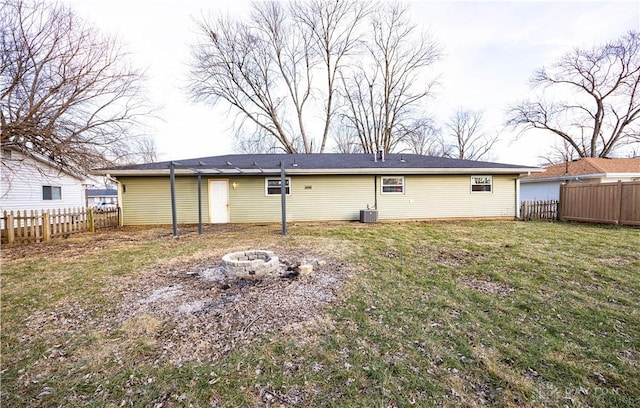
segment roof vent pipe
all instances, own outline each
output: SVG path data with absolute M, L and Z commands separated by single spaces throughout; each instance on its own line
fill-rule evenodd
M 374 162 L 377 162 L 377 154 L 379 153 L 375 152 L 374 153 Z
M 384 161 L 384 150 L 382 149 L 378 151 L 378 152 L 380 156 L 380 159 L 383 163 Z

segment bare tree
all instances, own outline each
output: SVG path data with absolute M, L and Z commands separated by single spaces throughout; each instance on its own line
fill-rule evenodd
M 445 155 L 453 158 L 472 160 L 479 160 L 487 157 L 490 153 L 499 138 L 498 134 L 491 136 L 482 128 L 483 112 L 466 109 L 462 108 L 458 108 L 445 125 L 446 129 L 446 136 L 442 144 L 447 145 Z
M 362 1 L 340 1 L 332 2 L 320 0 L 309 0 L 305 2 L 297 1 L 291 3 L 290 10 L 302 33 L 309 33 L 311 40 L 311 45 L 316 55 L 320 57 L 322 68 L 325 74 L 324 93 L 324 122 L 321 140 L 320 152 L 325 151 L 334 113 L 334 101 L 338 86 L 337 79 L 348 58 L 356 53 L 360 39 L 358 28 L 361 21 L 372 11 L 369 3 Z
M 0 44 L 1 48 L 0 67 L 0 119 L 2 148 L 14 148 L 28 155 L 44 157 L 62 168 L 81 172 L 118 156 L 129 147 L 126 138 L 140 117 L 149 113 L 140 94 L 143 75 L 123 62 L 126 57 L 114 38 L 101 35 L 97 30 L 80 19 L 65 5 L 43 1 L 7 0 L 2 2 L 0 10 Z
M 130 152 L 125 160 L 130 163 L 154 163 L 158 161 L 158 157 L 157 146 L 154 139 L 148 136 L 146 137 L 140 137 L 136 138 L 131 141 Z
M 567 142 L 579 157 L 607 157 L 618 148 L 627 144 L 640 142 L 640 128 L 638 119 L 640 115 L 640 33 L 632 31 L 612 42 L 589 49 L 575 49 L 561 57 L 550 69 L 542 68 L 536 71 L 531 80 L 532 86 L 541 88 L 547 92 L 539 99 L 534 101 L 526 100 L 511 108 L 507 124 L 521 128 L 523 132 L 532 129 L 541 129 L 551 133 Z
M 575 160 L 577 155 L 575 151 L 572 147 L 567 141 L 562 139 L 560 143 L 556 143 L 552 145 L 550 149 L 543 155 L 539 157 L 542 161 L 543 165 L 551 165 L 563 162 L 569 162 Z
M 352 133 L 347 129 L 342 128 L 342 133 L 339 129 L 334 136 L 333 140 L 335 144 L 333 150 L 337 153 L 345 153 L 349 154 L 354 153 L 362 153 L 362 147 L 358 139 L 356 134 Z
M 440 129 L 436 127 L 434 121 L 429 118 L 422 118 L 411 123 L 407 126 L 403 126 L 402 130 L 404 150 L 408 150 L 410 153 L 429 156 L 447 156 L 446 146 L 442 142 Z
M 410 22 L 409 9 L 399 3 L 382 3 L 378 9 L 371 15 L 369 36 L 370 40 L 366 43 L 366 52 L 361 62 L 353 66 L 351 72 L 342 74 L 342 91 L 345 101 L 346 110 L 342 116 L 342 120 L 357 133 L 363 152 L 393 151 L 400 146 L 407 133 L 402 131 L 412 122 L 423 117 L 424 106 L 420 105 L 432 94 L 432 89 L 436 82 L 428 77 L 428 69 L 441 57 L 441 50 L 435 42 L 425 34 L 419 34 L 415 25 Z
M 342 68 L 344 59 L 351 53 L 357 42 L 357 27 L 367 11 L 367 4 L 351 0 L 335 2 L 310 0 L 287 4 L 274 1 L 252 3 L 250 19 L 243 21 L 228 17 L 208 18 L 198 22 L 198 29 L 204 36 L 202 42 L 193 48 L 190 91 L 195 100 L 213 103 L 225 102 L 242 117 L 236 133 L 245 146 L 255 141 L 267 146 L 277 145 L 286 153 L 303 152 L 308 153 L 325 150 L 334 111 L 333 101 L 338 73 Z M 322 129 L 321 134 L 313 134 L 307 124 L 318 119 L 316 112 L 324 110 L 319 126 L 312 127 Z M 324 72 L 326 80 L 318 80 L 317 75 Z

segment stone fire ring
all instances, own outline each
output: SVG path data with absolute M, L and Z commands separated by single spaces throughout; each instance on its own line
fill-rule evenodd
M 222 261 L 225 272 L 228 276 L 243 277 L 259 277 L 277 271 L 280 265 L 278 257 L 271 251 L 261 250 L 250 250 L 252 251 L 233 252 L 223 256 Z

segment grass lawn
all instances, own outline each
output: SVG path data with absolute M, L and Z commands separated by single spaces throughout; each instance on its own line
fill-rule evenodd
M 25 247 L 3 247 L 1 278 L 2 366 L 1 407 L 24 406 L 205 406 L 390 407 L 423 406 L 640 406 L 640 230 L 607 226 L 527 222 L 439 222 L 435 223 L 339 223 L 290 225 L 288 237 L 281 237 L 278 225 L 213 227 L 201 236 L 187 229 L 179 239 L 171 238 L 169 228 L 126 229 L 78 236 Z M 260 283 L 227 289 L 192 278 L 188 271 L 199 270 L 228 252 L 248 248 L 274 250 L 277 254 L 312 255 L 327 262 L 308 276 L 270 286 Z M 277 306 L 257 308 L 240 328 L 226 315 L 241 313 L 269 290 Z M 345 274 L 323 281 L 323 275 L 341 267 Z M 167 293 L 182 293 L 184 299 L 174 307 Z M 205 341 L 220 333 L 232 333 L 231 340 Z M 151 297 L 165 293 L 166 301 L 151 302 Z M 186 299 L 198 295 L 198 308 Z

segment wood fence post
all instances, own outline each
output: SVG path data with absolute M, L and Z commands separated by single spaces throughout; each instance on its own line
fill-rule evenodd
M 38 243 L 39 242 L 41 241 L 42 233 L 41 225 L 42 221 L 42 217 L 38 210 L 34 211 L 35 215 L 34 219 L 35 229 L 35 239 Z
M 29 241 L 33 240 L 37 241 L 35 236 L 36 234 L 36 214 L 33 209 L 30 211 L 29 222 L 30 222 L 29 231 L 30 236 L 29 237 Z
M 89 228 L 89 232 L 94 233 L 95 231 L 95 227 L 94 212 L 93 208 L 88 208 L 87 211 L 88 220 Z
M 5 226 L 7 229 L 7 236 L 8 244 L 13 244 L 15 241 L 15 235 L 14 216 L 13 211 L 11 211 L 8 216 L 5 217 Z
M 26 216 L 27 210 L 23 210 L 23 211 L 18 210 L 16 214 L 16 220 L 18 224 L 18 229 L 16 233 L 16 237 L 18 242 L 23 244 L 27 235 L 26 226 Z
M 566 187 L 566 183 L 560 183 L 559 198 L 557 216 L 558 221 L 564 221 L 563 216 L 564 218 L 564 206 L 566 197 L 566 193 L 565 189 Z
M 621 220 L 623 204 L 623 185 L 621 180 L 618 180 L 617 185 L 617 194 L 618 204 L 616 208 L 616 212 L 615 223 L 619 225 Z
M 43 219 L 43 241 L 47 241 L 51 239 L 51 228 L 50 215 L 48 211 L 43 211 L 42 215 Z
M 67 210 L 65 207 L 62 211 L 62 230 L 63 234 L 66 234 L 69 230 L 69 218 L 67 214 Z
M 58 221 L 57 223 L 58 218 L 56 213 L 56 209 L 55 208 L 53 208 L 50 213 L 48 209 L 46 214 L 49 214 L 49 224 L 48 222 L 49 228 L 49 238 L 56 235 L 57 233 L 58 225 Z

